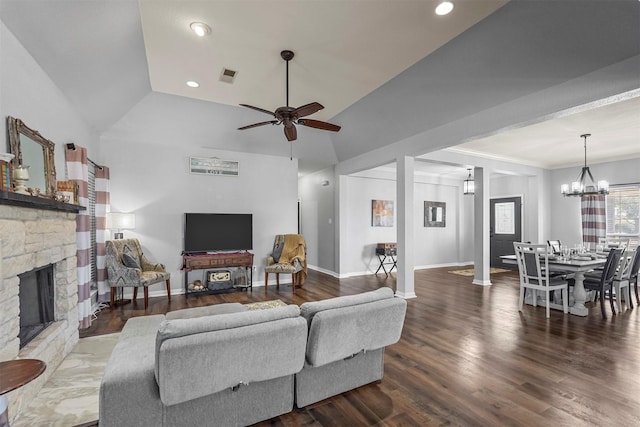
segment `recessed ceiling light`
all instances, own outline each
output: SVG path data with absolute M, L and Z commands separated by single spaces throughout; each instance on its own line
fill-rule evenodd
M 199 87 L 199 83 L 195 81 L 187 81 L 186 84 L 190 87 L 195 88 Z
M 194 33 L 200 37 L 204 37 L 210 34 L 211 32 L 211 26 L 210 28 L 207 24 L 200 22 L 194 22 L 190 24 L 190 27 Z
M 446 15 L 450 13 L 453 10 L 454 6 L 452 2 L 448 1 L 443 1 L 436 7 L 435 12 L 438 15 Z

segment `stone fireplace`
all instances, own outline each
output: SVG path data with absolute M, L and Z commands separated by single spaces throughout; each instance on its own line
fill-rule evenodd
M 77 277 L 76 258 L 75 218 L 79 207 L 46 199 L 9 193 L 1 193 L 0 199 L 0 361 L 22 358 L 33 358 L 43 360 L 48 367 L 39 378 L 7 395 L 10 417 L 14 418 L 38 392 L 64 358 L 69 354 L 78 341 Z M 20 301 L 21 281 L 30 273 L 48 269 L 52 285 L 52 311 L 46 325 L 24 346 L 20 346 L 21 324 Z M 33 312 L 25 316 L 33 317 Z

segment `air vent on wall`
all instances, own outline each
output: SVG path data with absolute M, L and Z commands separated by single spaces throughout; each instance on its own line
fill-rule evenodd
M 234 81 L 236 74 L 237 76 L 237 71 L 232 70 L 225 68 L 223 68 L 220 78 L 220 81 L 228 83 L 233 83 L 233 79 Z

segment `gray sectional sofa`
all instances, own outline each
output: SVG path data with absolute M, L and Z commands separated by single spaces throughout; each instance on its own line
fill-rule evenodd
M 99 396 L 99 427 L 124 426 L 239 426 L 251 424 L 289 412 L 295 404 L 301 407 L 382 378 L 384 347 L 399 340 L 406 309 L 406 301 L 394 297 L 392 289 L 382 288 L 375 291 L 321 301 L 264 310 L 248 311 L 242 304 L 232 303 L 174 311 L 166 314 L 132 318 L 127 321 L 105 369 Z

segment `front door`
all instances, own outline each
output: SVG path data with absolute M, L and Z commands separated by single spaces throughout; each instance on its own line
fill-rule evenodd
M 521 197 L 510 197 L 508 198 L 499 198 L 490 200 L 490 267 L 504 268 L 506 266 L 499 257 L 505 255 L 514 254 L 513 242 L 521 241 Z

